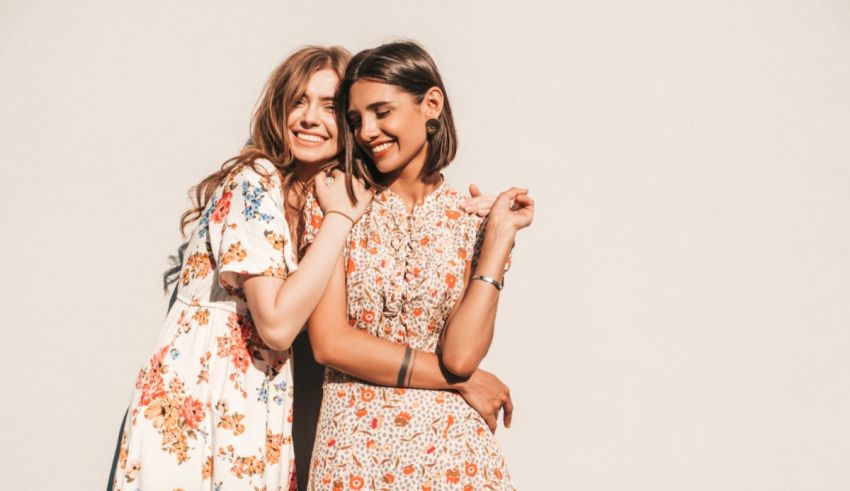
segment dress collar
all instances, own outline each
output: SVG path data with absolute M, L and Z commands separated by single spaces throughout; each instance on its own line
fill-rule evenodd
M 376 197 L 375 201 L 389 208 L 394 212 L 405 215 L 408 215 L 406 203 L 401 197 L 387 187 L 380 191 Z M 421 202 L 415 205 L 411 215 L 419 214 L 419 210 L 426 210 L 434 204 L 438 204 L 449 188 L 447 181 L 444 176 L 440 173 L 441 183 L 424 197 Z

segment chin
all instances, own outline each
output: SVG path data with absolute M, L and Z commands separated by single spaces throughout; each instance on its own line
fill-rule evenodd
M 383 159 L 378 162 L 373 162 L 375 168 L 382 174 L 389 174 L 394 172 L 398 170 L 403 167 L 402 163 L 398 162 L 398 159 L 391 158 L 389 159 Z
M 293 149 L 292 153 L 295 160 L 303 164 L 312 165 L 324 163 L 329 161 L 335 158 L 337 154 L 335 150 L 334 151 L 314 149 Z

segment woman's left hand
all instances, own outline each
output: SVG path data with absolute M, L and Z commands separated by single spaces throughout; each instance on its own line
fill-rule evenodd
M 469 188 L 470 198 L 464 200 L 461 204 L 462 210 L 470 214 L 476 214 L 482 217 L 486 217 L 489 213 L 496 198 L 496 196 L 488 195 L 483 196 L 478 186 L 474 184 L 470 184 Z

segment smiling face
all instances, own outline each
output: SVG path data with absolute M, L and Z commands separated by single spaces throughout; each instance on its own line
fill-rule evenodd
M 310 165 L 327 163 L 338 155 L 338 131 L 334 113 L 333 98 L 339 79 L 336 73 L 330 69 L 323 69 L 313 74 L 310 79 L 304 95 L 295 103 L 293 108 L 287 116 L 287 124 L 292 153 L 296 161 Z
M 425 130 L 425 121 L 440 111 L 436 106 L 432 107 L 427 96 L 421 102 L 417 102 L 414 96 L 394 85 L 360 79 L 351 86 L 347 115 L 357 143 L 372 160 L 377 170 L 383 174 L 398 172 L 418 176 L 424 163 L 428 145 Z

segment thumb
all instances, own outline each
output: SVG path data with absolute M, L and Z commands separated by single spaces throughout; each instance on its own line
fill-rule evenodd
M 481 192 L 479 188 L 476 184 L 472 183 L 469 187 L 469 191 L 470 195 L 474 198 L 480 196 Z

